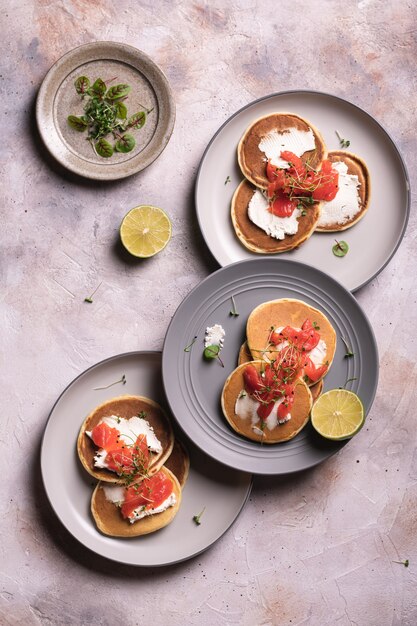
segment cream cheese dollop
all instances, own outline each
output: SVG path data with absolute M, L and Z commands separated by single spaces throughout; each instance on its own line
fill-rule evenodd
M 289 168 L 289 163 L 280 157 L 281 152 L 288 150 L 300 158 L 304 153 L 315 149 L 315 141 L 314 134 L 311 128 L 306 131 L 295 128 L 290 128 L 282 132 L 275 130 L 271 131 L 261 139 L 258 147 L 265 155 L 266 160 L 270 160 L 273 165 L 280 168 Z
M 250 220 L 267 234 L 272 237 L 279 240 L 283 240 L 286 235 L 293 235 L 297 233 L 298 229 L 298 219 L 301 214 L 301 210 L 297 208 L 293 211 L 292 215 L 288 217 L 279 217 L 271 213 L 268 209 L 269 203 L 265 195 L 259 190 L 255 190 L 248 206 L 248 216 Z
M 339 172 L 338 190 L 334 199 L 328 202 L 323 201 L 321 205 L 321 214 L 317 226 L 324 227 L 336 224 L 342 225 L 350 221 L 361 209 L 359 192 L 359 188 L 361 184 L 357 175 L 348 174 L 348 167 L 346 163 L 339 161 L 332 164 L 332 168 Z
M 175 493 L 173 491 L 158 507 L 147 509 L 141 506 L 134 510 L 129 518 L 129 522 L 133 523 L 147 516 L 163 512 L 170 507 L 175 505 L 177 501 Z M 124 487 L 113 485 L 102 485 L 102 486 L 106 499 L 119 507 L 123 506 L 124 498 Z

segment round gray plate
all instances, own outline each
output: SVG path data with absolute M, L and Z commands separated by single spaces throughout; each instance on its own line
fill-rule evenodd
M 90 514 L 90 504 L 94 480 L 83 469 L 76 453 L 76 441 L 80 427 L 85 417 L 95 406 L 117 395 L 128 394 L 145 395 L 164 404 L 161 375 L 161 352 L 133 352 L 116 356 L 101 362 L 86 371 L 73 381 L 61 395 L 52 410 L 44 434 L 41 453 L 41 470 L 44 484 L 48 498 L 59 519 L 74 537 L 95 553 L 121 563 L 142 566 L 158 566 L 170 564 L 190 558 L 208 548 L 227 530 L 239 514 L 249 495 L 251 487 L 251 474 L 231 470 L 214 461 L 186 441 L 191 460 L 189 477 L 183 491 L 183 499 L 178 513 L 171 524 L 155 533 L 133 539 L 110 538 L 99 533 Z M 127 381 L 125 385 L 117 384 L 105 390 L 93 390 L 120 379 L 124 373 Z M 206 506 L 201 525 L 197 526 L 191 519 Z
M 175 123 L 175 106 L 167 79 L 161 70 L 147 55 L 133 47 L 115 42 L 96 42 L 73 49 L 58 60 L 49 71 L 42 84 L 37 99 L 36 114 L 39 131 L 48 150 L 63 166 L 79 175 L 96 180 L 114 180 L 129 176 L 145 168 L 157 158 L 167 145 Z M 99 77 L 106 81 L 115 78 L 110 84 L 126 83 L 133 87 L 126 101 L 129 116 L 141 110 L 152 108 L 142 129 L 131 131 L 136 140 L 136 147 L 128 154 L 116 153 L 108 159 L 96 155 L 86 138 L 87 132 L 80 133 L 72 129 L 67 122 L 68 115 L 83 115 L 83 104 L 74 87 L 74 81 L 81 75 L 86 75 L 92 84 Z
M 351 142 L 349 150 L 366 160 L 371 176 L 371 203 L 366 215 L 357 225 L 341 233 L 314 233 L 311 238 L 298 249 L 278 255 L 279 257 L 304 262 L 330 274 L 351 291 L 358 289 L 379 273 L 392 257 L 402 239 L 409 215 L 410 190 L 406 168 L 393 141 L 377 121 L 360 108 L 338 97 L 323 93 L 307 91 L 291 91 L 270 95 L 249 104 L 233 115 L 219 130 L 208 145 L 201 162 L 197 179 L 195 195 L 198 219 L 203 236 L 210 250 L 220 265 L 224 266 L 237 261 L 260 256 L 247 250 L 236 237 L 230 218 L 230 206 L 232 195 L 243 177 L 237 164 L 236 147 L 246 128 L 257 118 L 277 111 L 292 112 L 303 116 L 320 130 L 329 150 L 340 149 L 335 130 Z M 345 258 L 337 258 L 332 253 L 335 236 L 348 242 L 351 249 Z M 227 176 L 231 176 L 231 183 L 224 184 Z
M 300 299 L 316 307 L 325 313 L 336 330 L 338 341 L 335 357 L 324 386 L 325 390 L 343 386 L 348 379 L 357 378 L 345 387 L 357 393 L 362 399 L 366 412 L 370 409 L 376 391 L 378 376 L 378 353 L 373 331 L 366 317 L 353 296 L 331 277 L 316 269 L 300 263 L 267 257 L 233 264 L 219 270 L 208 277 L 191 292 L 177 309 L 167 332 L 163 352 L 162 370 L 164 386 L 169 404 L 181 426 L 194 443 L 214 458 L 234 468 L 260 474 L 284 474 L 308 468 L 319 463 L 340 449 L 347 442 L 331 442 L 317 435 L 309 423 L 292 441 L 274 445 L 263 445 L 242 438 L 230 428 L 222 413 L 220 399 L 223 386 L 227 376 L 236 367 L 239 347 L 245 339 L 246 321 L 252 310 L 262 302 L 285 297 Z M 203 340 L 206 327 L 220 323 L 227 331 L 221 355 L 225 368 L 217 361 L 204 361 L 203 356 Z M 348 341 L 355 355 L 352 359 L 346 357 L 341 335 Z M 240 316 L 231 317 L 232 295 Z M 189 352 L 183 352 L 196 335 L 197 339 Z

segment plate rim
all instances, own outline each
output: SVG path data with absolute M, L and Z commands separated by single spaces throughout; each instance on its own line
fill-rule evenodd
M 43 78 L 36 97 L 35 116 L 38 130 L 43 143 L 51 156 L 65 169 L 77 175 L 90 180 L 101 181 L 112 181 L 124 179 L 138 173 L 153 163 L 167 146 L 174 130 L 176 118 L 176 106 L 174 96 L 168 80 L 163 70 L 148 54 L 132 45 L 118 41 L 100 40 L 79 45 L 69 50 L 59 57 L 51 66 Z M 50 83 L 54 73 L 61 64 L 84 49 L 87 53 L 99 46 L 107 46 L 111 49 L 121 50 L 126 49 L 132 54 L 141 58 L 152 67 L 159 76 L 167 97 L 167 129 L 160 144 L 155 153 L 150 155 L 143 164 L 136 165 L 132 171 L 117 171 L 123 168 L 124 162 L 119 164 L 113 164 L 111 171 L 106 175 L 100 174 L 100 164 L 90 164 L 98 170 L 86 172 L 82 166 L 78 167 L 67 163 L 54 148 L 43 128 L 41 107 L 45 102 L 45 92 Z M 91 57 L 88 61 L 95 61 Z
M 43 463 L 45 451 L 45 442 L 47 429 L 55 409 L 61 399 L 70 387 L 80 378 L 93 369 L 116 359 L 126 357 L 141 356 L 146 358 L 148 356 L 159 356 L 162 376 L 162 351 L 156 350 L 135 350 L 126 352 L 115 354 L 100 361 L 88 367 L 71 380 L 59 395 L 53 405 L 48 415 L 44 428 L 41 441 L 39 457 L 40 470 L 43 488 L 49 504 L 56 517 L 69 534 L 81 545 L 86 548 L 91 552 L 109 561 L 137 568 L 166 567 L 175 565 L 186 561 L 196 557 L 210 548 L 227 533 L 236 521 L 244 509 L 252 491 L 254 478 L 250 472 L 239 470 L 242 474 L 246 473 L 249 477 L 249 481 L 245 496 L 238 511 L 230 524 L 214 539 L 203 548 L 187 556 L 181 558 L 149 565 L 138 563 L 133 563 L 126 560 L 113 558 L 94 549 L 85 541 L 76 536 L 67 526 L 65 522 L 55 508 L 53 504 L 47 487 Z
M 221 267 L 210 274 L 194 286 L 187 296 L 181 301 L 174 313 L 168 326 L 164 340 L 162 355 L 162 379 L 165 395 L 171 412 L 174 416 L 180 427 L 190 439 L 190 436 L 176 416 L 176 413 L 172 407 L 165 380 L 164 370 L 166 369 L 165 363 L 167 358 L 165 348 L 168 335 L 171 327 L 178 312 L 188 298 L 192 296 L 202 285 L 212 279 L 212 277 L 233 267 L 246 264 L 255 263 L 261 264 L 267 262 L 280 262 L 284 264 L 295 265 L 308 268 L 334 283 L 338 288 L 342 289 L 350 300 L 360 311 L 364 318 L 370 333 L 371 341 L 375 351 L 376 363 L 375 381 L 370 396 L 369 407 L 364 414 L 366 418 L 374 403 L 379 383 L 380 365 L 379 350 L 376 336 L 368 316 L 352 292 L 347 289 L 344 285 L 332 276 L 320 269 L 299 261 L 290 259 L 278 258 L 267 255 L 265 256 L 241 260 Z M 233 466 L 229 463 L 222 462 L 226 465 L 240 471 L 248 471 L 257 476 L 286 476 L 304 471 L 309 471 L 326 461 L 340 451 L 345 445 L 349 443 L 350 439 L 337 442 L 340 446 L 331 450 L 325 458 L 301 469 L 282 472 L 260 471 L 247 470 Z M 205 454 L 217 461 L 219 460 L 208 450 L 198 443 L 193 439 L 194 445 L 203 450 Z
M 410 180 L 407 167 L 400 151 L 391 135 L 379 121 L 371 114 L 362 107 L 340 96 L 325 91 L 305 89 L 293 89 L 275 92 L 258 98 L 242 106 L 224 121 L 211 138 L 204 151 L 199 164 L 197 171 L 194 190 L 194 199 L 196 210 L 197 219 L 200 231 L 206 245 L 215 261 L 222 267 L 233 264 L 222 265 L 207 241 L 201 222 L 199 207 L 197 198 L 202 168 L 208 152 L 217 137 L 230 122 L 241 113 L 252 106 L 264 101 L 280 96 L 295 95 L 304 95 L 324 96 L 334 99 L 350 106 L 371 119 L 387 137 L 395 152 L 398 157 L 404 176 L 406 191 L 406 195 L 405 218 L 399 238 L 395 246 L 388 257 L 375 273 L 369 278 L 353 288 L 349 290 L 352 294 L 366 285 L 382 272 L 389 263 L 397 251 L 403 240 L 409 221 L 411 205 L 411 189 Z M 274 255 L 263 255 L 263 257 L 278 258 L 279 254 Z

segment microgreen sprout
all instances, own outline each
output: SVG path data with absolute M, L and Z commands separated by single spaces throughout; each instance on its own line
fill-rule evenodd
M 341 339 L 344 344 L 346 349 L 345 358 L 349 358 L 354 356 L 354 354 L 347 340 L 342 336 L 341 335 Z
M 352 378 L 348 378 L 345 382 L 344 385 L 339 387 L 339 389 L 345 389 L 348 383 L 359 379 L 356 377 L 350 377 Z
M 224 185 L 226 185 L 231 182 L 231 179 L 229 175 L 228 175 L 225 180 Z
M 93 303 L 93 297 L 98 290 L 102 283 L 101 281 L 100 283 L 92 293 L 90 296 L 84 298 L 84 302 Z
M 350 141 L 346 139 L 342 138 L 338 131 L 336 130 L 335 132 L 338 138 L 340 145 L 341 148 L 348 148 L 350 145 Z
M 239 312 L 237 311 L 235 302 L 233 294 L 231 297 L 232 305 L 232 309 L 231 309 L 229 314 L 232 316 L 236 317 L 239 316 Z
M 197 515 L 194 515 L 193 518 L 192 518 L 196 525 L 200 525 L 201 523 L 201 518 L 203 514 L 205 511 L 206 507 L 203 507 L 202 511 Z
M 101 390 L 106 389 L 114 385 L 119 384 L 123 384 L 123 386 L 127 382 L 125 374 L 124 373 L 120 380 L 115 381 L 105 386 L 93 388 L 93 390 Z
M 204 350 L 203 355 L 206 360 L 218 359 L 222 367 L 224 367 L 224 364 L 219 355 L 221 348 L 218 344 L 214 344 L 207 346 Z
M 197 335 L 196 337 L 195 335 L 192 341 L 189 345 L 184 348 L 184 352 L 190 352 L 192 347 L 197 339 Z
M 334 255 L 339 257 L 343 257 L 348 253 L 349 249 L 348 242 L 335 240 L 336 242 L 334 246 L 332 247 L 332 251 Z
M 409 559 L 407 559 L 403 561 L 397 561 L 395 560 L 391 562 L 395 563 L 404 565 L 404 567 L 408 568 L 409 566 Z
M 146 111 L 140 111 L 128 117 L 126 104 L 124 102 L 131 90 L 130 85 L 120 83 L 109 88 L 100 77 L 90 87 L 90 80 L 85 76 L 79 76 L 74 83 L 75 88 L 84 103 L 84 111 L 82 116 L 69 115 L 67 119 L 68 125 L 77 132 L 87 131 L 87 139 L 90 143 L 95 154 L 104 158 L 112 157 L 114 151 L 124 153 L 130 152 L 136 146 L 136 139 L 127 131 L 142 128 L 146 120 L 146 116 L 154 109 L 146 109 Z M 105 138 L 112 134 L 114 143 L 111 143 Z M 116 77 L 109 80 L 107 84 L 117 79 Z

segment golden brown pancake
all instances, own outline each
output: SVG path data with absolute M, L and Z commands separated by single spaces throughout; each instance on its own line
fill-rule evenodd
M 351 175 L 357 175 L 360 183 L 358 190 L 360 211 L 348 221 L 342 224 L 335 222 L 328 225 L 317 225 L 316 232 L 334 232 L 346 230 L 358 222 L 365 214 L 369 208 L 371 188 L 369 171 L 364 161 L 359 157 L 352 153 L 344 151 L 330 151 L 327 158 L 333 163 L 343 161 L 348 167 L 347 173 Z M 322 204 L 322 213 L 326 204 L 324 201 Z
M 260 118 L 253 122 L 245 132 L 238 145 L 237 153 L 239 165 L 244 176 L 252 183 L 261 188 L 266 189 L 269 182 L 266 175 L 266 158 L 264 153 L 259 148 L 259 144 L 263 137 L 272 131 L 276 130 L 279 132 L 285 133 L 288 129 L 293 128 L 304 131 L 312 130 L 315 138 L 316 149 L 304 153 L 301 158 L 304 162 L 308 162 L 312 168 L 317 169 L 324 158 L 326 158 L 327 150 L 324 141 L 319 132 L 310 122 L 294 114 L 288 113 L 274 113 Z
M 299 246 L 309 238 L 316 228 L 320 216 L 321 208 L 321 203 L 317 203 L 305 206 L 304 210 L 305 214 L 298 217 L 298 231 L 293 235 L 285 235 L 284 239 L 280 240 L 269 235 L 263 230 L 251 221 L 248 214 L 248 206 L 256 188 L 245 180 L 240 183 L 233 196 L 231 206 L 231 216 L 234 229 L 238 238 L 245 247 L 253 252 L 264 254 L 268 254 L 285 252 L 293 249 Z
M 229 376 L 226 381 L 223 390 L 221 400 L 223 412 L 227 420 L 233 429 L 241 435 L 252 440 L 268 444 L 283 442 L 291 439 L 305 426 L 308 421 L 312 405 L 312 397 L 309 389 L 305 382 L 300 379 L 296 381 L 294 399 L 294 403 L 291 408 L 291 419 L 283 424 L 279 424 L 271 430 L 266 426 L 262 432 L 254 431 L 251 418 L 242 418 L 235 414 L 235 407 L 236 401 L 240 393 L 244 388 L 244 384 L 243 373 L 248 364 L 244 363 L 236 368 Z M 258 360 L 251 363 L 259 373 L 265 366 L 265 362 Z
M 171 453 L 174 443 L 174 437 L 170 421 L 161 407 L 154 401 L 142 396 L 132 396 L 126 395 L 109 400 L 95 408 L 87 417 L 82 424 L 77 441 L 77 449 L 80 460 L 86 470 L 97 479 L 107 482 L 123 484 L 124 480 L 111 470 L 94 467 L 94 457 L 98 449 L 90 438 L 85 432 L 90 431 L 105 417 L 115 415 L 121 418 L 128 419 L 134 416 L 138 416 L 143 410 L 146 414 L 146 419 L 152 427 L 156 436 L 161 443 L 162 453 L 158 454 L 150 453 L 149 475 L 155 473 L 164 463 Z
M 177 478 L 180 484 L 181 488 L 183 488 L 188 477 L 190 462 L 188 452 L 182 443 L 177 439 L 175 439 L 173 450 L 163 466 L 170 470 Z
M 288 325 L 295 328 L 300 328 L 306 319 L 316 324 L 320 337 L 326 344 L 327 349 L 325 362 L 328 362 L 328 371 L 333 360 L 336 348 L 336 333 L 329 320 L 322 312 L 300 300 L 286 298 L 263 303 L 254 309 L 248 318 L 246 332 L 248 345 L 254 360 L 262 357 L 268 360 L 274 359 L 274 353 L 270 351 L 265 351 L 268 347 L 268 341 L 272 328 L 284 327 Z
M 238 365 L 246 364 L 252 361 L 253 359 L 249 349 L 246 340 L 242 345 L 239 351 L 238 361 Z M 323 387 L 323 378 L 319 382 L 314 384 L 310 386 L 310 391 L 312 395 L 313 404 L 321 394 Z
M 98 528 L 103 534 L 115 537 L 136 537 L 154 532 L 169 524 L 175 516 L 179 508 L 181 501 L 181 488 L 176 476 L 166 468 L 162 466 L 161 470 L 173 481 L 173 488 L 176 498 L 176 503 L 162 512 L 147 516 L 133 523 L 123 518 L 120 510 L 114 503 L 106 499 L 105 493 L 102 487 L 103 483 L 99 482 L 93 493 L 91 501 L 91 512 Z

